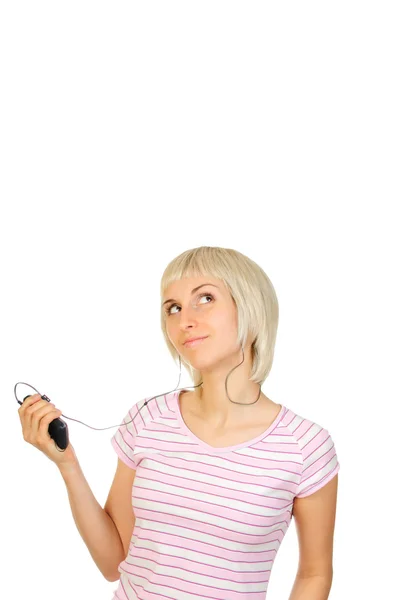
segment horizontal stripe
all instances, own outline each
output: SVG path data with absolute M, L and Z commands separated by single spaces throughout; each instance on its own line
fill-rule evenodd
M 136 472 L 132 493 L 132 504 L 135 516 L 135 524 L 127 556 L 119 565 L 120 578 L 113 600 L 211 600 L 264 600 L 276 554 L 290 524 L 295 497 L 304 497 L 318 490 L 337 474 L 339 466 L 333 441 L 328 431 L 310 420 L 303 418 L 284 406 L 271 426 L 261 435 L 247 442 L 229 447 L 213 447 L 196 437 L 187 427 L 180 412 L 179 390 L 154 399 L 146 398 L 131 407 L 111 440 L 113 448 L 122 461 Z

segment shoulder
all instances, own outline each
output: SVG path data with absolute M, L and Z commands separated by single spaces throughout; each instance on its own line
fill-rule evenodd
M 173 392 L 170 393 L 162 394 L 155 396 L 147 396 L 138 400 L 138 401 L 131 405 L 124 417 L 122 425 L 126 425 L 126 430 L 133 434 L 137 435 L 139 431 L 148 426 L 153 422 L 172 410 L 174 397 Z
M 309 442 L 317 440 L 320 441 L 330 436 L 329 430 L 323 425 L 315 421 L 301 415 L 300 415 L 287 407 L 282 419 L 283 424 L 290 432 L 297 442 L 301 449 L 307 446 Z
M 289 409 L 288 408 L 283 418 L 284 424 L 296 441 L 301 453 L 302 461 L 302 465 L 301 480 L 297 490 L 297 495 L 303 497 L 312 493 L 324 485 L 338 472 L 340 467 L 336 451 L 335 445 L 330 432 L 325 426 L 310 419 L 302 416 Z

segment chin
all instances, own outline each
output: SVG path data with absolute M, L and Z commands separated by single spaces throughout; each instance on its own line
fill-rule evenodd
M 198 356 L 192 357 L 186 357 L 186 360 L 190 365 L 193 368 L 200 371 L 205 370 L 211 368 L 214 364 L 214 360 L 209 359 L 208 355 L 202 357 Z
M 224 364 L 224 360 L 225 360 L 223 356 L 209 356 L 209 353 L 204 352 L 202 356 L 196 356 L 191 358 L 190 363 L 193 368 L 202 372 L 206 372 L 206 371 L 210 372 L 216 368 Z

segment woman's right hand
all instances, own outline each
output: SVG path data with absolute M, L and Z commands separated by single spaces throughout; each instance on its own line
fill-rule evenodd
M 31 444 L 42 452 L 52 461 L 58 466 L 71 465 L 78 463 L 73 447 L 69 442 L 67 448 L 63 451 L 58 449 L 54 441 L 50 436 L 48 432 L 48 428 L 51 422 L 62 415 L 62 411 L 56 409 L 54 404 L 42 399 L 39 393 L 26 398 L 23 402 L 18 411 L 22 427 L 23 437 L 25 441 Z

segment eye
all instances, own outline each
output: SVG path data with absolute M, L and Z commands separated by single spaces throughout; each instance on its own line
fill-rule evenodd
M 167 315 L 174 314 L 176 313 L 171 313 L 171 309 L 175 306 L 179 306 L 176 304 L 171 304 L 166 310 Z M 199 295 L 198 298 L 199 299 L 203 297 L 210 297 L 213 301 L 213 297 L 211 294 L 205 293 L 203 293 Z

